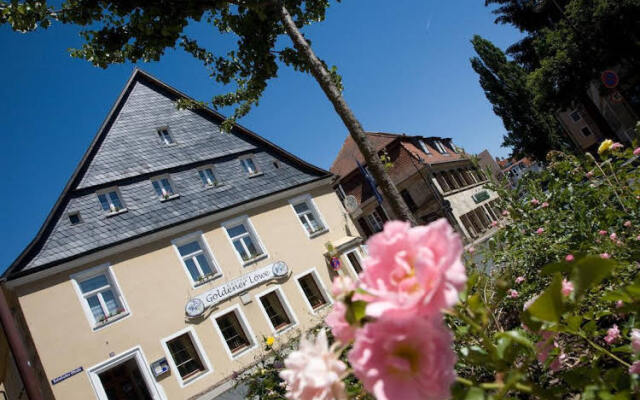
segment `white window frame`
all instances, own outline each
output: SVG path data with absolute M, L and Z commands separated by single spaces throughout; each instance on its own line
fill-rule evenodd
M 131 316 L 132 313 L 130 309 L 110 264 L 106 263 L 73 274 L 69 276 L 82 308 L 92 331 L 97 331 Z M 86 299 L 88 295 L 83 293 L 79 283 L 100 275 L 105 275 L 109 283 L 109 287 L 124 310 L 123 312 L 102 323 L 96 321 Z M 107 306 L 103 302 L 100 295 L 99 299 L 104 312 Z
M 161 143 L 162 144 L 166 146 L 172 146 L 176 144 L 177 143 L 170 130 L 168 126 L 164 126 L 156 129 L 156 132 L 159 139 Z M 164 132 L 165 130 L 167 135 L 171 141 L 171 143 L 167 143 Z
M 202 166 L 197 169 L 200 180 L 205 188 L 216 187 L 217 187 L 223 184 L 222 183 L 217 173 L 216 172 L 216 168 L 212 165 L 206 165 Z M 215 182 L 211 183 L 209 183 L 209 179 L 210 178 L 206 177 L 207 183 L 203 182 L 201 174 L 201 172 L 204 176 L 204 170 L 211 170 L 215 180 Z
M 249 178 L 250 177 L 253 177 L 262 175 L 263 173 L 259 166 L 258 165 L 254 154 L 248 154 L 241 156 L 237 159 L 240 161 L 243 172 L 247 174 Z M 255 168 L 255 172 L 251 173 L 246 171 L 245 168 L 243 160 L 247 160 L 245 159 L 250 159 L 252 162 Z
M 197 335 L 194 328 L 191 326 L 183 329 L 165 338 L 161 339 L 161 345 L 165 353 L 166 358 L 172 372 L 175 376 L 181 388 L 187 386 L 213 372 L 213 368 Z M 184 380 L 181 377 L 170 350 L 167 343 L 172 340 L 185 334 L 188 334 L 197 353 L 200 358 L 200 360 L 205 368 L 205 370 L 197 375 Z
M 384 222 L 380 215 L 378 213 L 376 209 L 374 207 L 373 211 L 365 215 L 366 220 L 369 225 L 369 226 L 374 233 L 376 233 L 381 232 L 384 228 Z M 377 230 L 376 226 L 375 228 L 371 220 L 374 219 L 380 224 L 381 228 L 380 230 Z M 377 217 L 374 215 L 376 213 Z
M 449 155 L 449 154 L 444 145 L 440 140 L 434 140 L 434 144 L 438 152 L 443 155 Z
M 175 185 L 170 175 L 168 174 L 164 174 L 162 175 L 155 176 L 151 178 L 150 177 L 150 181 L 155 194 L 157 194 L 153 185 L 154 182 L 157 182 L 163 194 L 158 197 L 159 201 L 163 202 L 171 200 L 180 197 L 179 193 L 177 193 Z M 162 179 L 166 179 L 173 193 L 173 194 L 165 196 L 165 189 L 161 182 Z
M 269 326 L 270 326 L 274 336 L 278 336 L 294 328 L 298 325 L 298 321 L 292 308 L 280 286 L 278 286 L 265 290 L 255 295 L 255 300 L 266 319 Z M 282 305 L 285 312 L 290 321 L 289 325 L 278 330 L 274 327 L 268 314 L 261 300 L 262 297 L 274 292 Z
M 93 389 L 98 400 L 108 400 L 107 396 L 99 376 L 99 374 L 117 366 L 131 359 L 135 359 L 136 363 L 146 385 L 153 400 L 165 400 L 167 399 L 164 393 L 159 387 L 152 375 L 148 366 L 149 364 L 142 350 L 141 346 L 136 346 L 87 369 L 88 378 L 91 383 Z
M 246 214 L 224 222 L 221 225 L 230 244 L 237 258 L 241 265 L 246 266 L 255 262 L 269 257 L 267 250 L 250 220 Z M 259 247 L 262 254 L 248 260 L 244 260 L 233 244 L 233 237 L 232 239 L 227 230 L 241 224 L 243 224 L 247 232 L 251 238 L 255 246 Z M 249 253 L 244 242 L 243 243 L 243 248 Z
M 304 299 L 306 305 L 309 310 L 312 314 L 316 314 L 322 310 L 328 308 L 333 304 L 333 300 L 331 296 L 327 290 L 315 267 L 313 267 L 294 276 L 295 282 L 299 290 L 301 295 Z M 326 304 L 315 309 L 313 308 L 304 291 L 298 279 L 310 274 L 311 274 L 321 294 L 325 298 Z
M 430 155 L 433 153 L 431 153 L 423 139 L 419 139 L 419 142 L 418 140 L 421 149 L 426 155 Z
M 288 200 L 294 214 L 300 225 L 309 238 L 313 238 L 324 233 L 329 231 L 328 225 L 320 213 L 318 208 L 310 194 L 304 194 Z M 294 206 L 303 202 L 306 203 L 310 213 L 316 218 L 316 221 L 322 225 L 321 229 L 312 233 L 309 232 L 304 226 L 304 225 L 300 219 L 300 214 L 297 213 Z M 308 223 L 309 223 L 308 217 L 306 218 Z M 302 214 L 306 217 L 306 213 Z
M 111 186 L 113 187 L 106 188 L 96 191 L 96 195 L 100 209 L 107 217 L 117 215 L 126 212 L 128 210 L 118 186 Z M 115 192 L 122 206 L 122 208 L 118 210 L 115 210 L 115 206 L 111 198 L 108 194 L 112 192 Z M 110 206 L 110 211 L 105 211 L 102 206 L 102 203 L 99 198 L 100 195 L 105 195 L 105 197 Z
M 226 352 L 230 359 L 234 360 L 251 352 L 257 348 L 258 342 L 239 304 L 234 305 L 226 308 L 211 316 L 210 318 Z M 231 312 L 235 312 L 239 323 L 250 343 L 248 347 L 234 354 L 232 353 L 216 320 L 218 318 Z
M 206 283 L 224 276 L 222 270 L 214 255 L 214 254 L 204 236 L 203 231 L 196 231 L 175 239 L 171 241 L 175 252 L 181 264 L 189 282 L 190 282 L 193 289 Z M 209 277 L 200 281 L 194 281 L 188 269 L 183 257 L 180 253 L 178 247 L 194 241 L 198 241 L 201 247 L 201 249 L 204 255 L 210 263 L 212 268 L 216 271 Z M 202 273 L 199 263 L 196 260 L 195 264 L 198 271 Z
M 355 254 L 359 261 L 362 269 L 364 271 L 363 255 L 359 249 L 359 245 L 358 247 L 354 247 L 344 252 L 343 255 L 349 266 L 351 270 L 356 278 L 360 275 L 359 274 L 355 269 L 355 268 L 348 257 L 348 254 L 355 253 Z

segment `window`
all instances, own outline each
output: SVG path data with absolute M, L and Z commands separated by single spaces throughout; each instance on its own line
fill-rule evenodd
M 253 156 L 247 156 L 245 157 L 240 159 L 243 168 L 245 172 L 251 176 L 251 175 L 255 175 L 259 174 L 259 171 L 256 166 Z
M 239 309 L 237 309 L 215 318 L 215 323 L 226 344 L 232 358 L 242 352 L 252 347 L 253 344 L 248 333 L 247 332 L 246 325 L 242 323 L 239 317 Z
M 348 260 L 356 274 L 360 274 L 363 270 L 361 260 L 359 255 L 356 249 L 346 252 L 346 256 Z
M 249 222 L 248 218 L 244 217 L 240 222 L 234 222 L 223 224 L 235 250 L 243 262 L 246 262 L 256 258 L 264 254 L 264 252 L 256 239 L 256 235 Z
M 69 220 L 72 225 L 76 225 L 82 222 L 79 212 L 72 212 L 68 214 Z
M 345 202 L 344 201 L 346 197 L 346 194 L 341 184 L 338 184 L 336 190 L 336 192 L 341 202 Z
M 579 111 L 575 111 L 570 114 L 571 119 L 575 122 L 579 121 L 581 119 L 581 115 Z
M 366 216 L 367 220 L 372 231 L 375 233 L 379 232 L 383 230 L 384 224 L 387 220 L 386 216 L 382 208 L 379 205 L 372 213 Z
M 156 193 L 161 201 L 168 200 L 177 197 L 177 195 L 174 190 L 171 183 L 169 176 L 155 178 L 151 180 L 153 187 Z
M 272 163 L 272 164 L 275 169 L 279 169 L 280 167 L 280 162 L 276 160 L 275 159 Z
M 400 193 L 405 202 L 409 208 L 412 212 L 415 212 L 418 208 L 416 204 L 413 200 L 410 194 L 407 189 L 403 189 Z
M 214 259 L 205 243 L 201 233 L 194 234 L 187 237 L 173 242 L 185 268 L 194 284 L 203 283 L 220 275 Z
M 293 317 L 290 308 L 284 299 L 284 297 L 280 289 L 277 288 L 264 295 L 259 296 L 260 303 L 274 331 L 280 333 L 286 329 L 293 326 Z
M 91 326 L 95 329 L 99 328 L 124 316 L 128 315 L 127 308 L 123 298 L 118 288 L 111 270 L 107 265 L 85 271 L 71 276 L 77 291 L 82 303 L 83 308 Z
M 193 328 L 189 327 L 174 334 L 168 338 L 162 339 L 162 344 L 165 351 L 169 356 L 167 358 L 182 387 L 205 375 L 212 370 L 209 362 L 205 354 L 202 346 Z
M 589 128 L 587 127 L 583 127 L 581 131 L 584 136 L 587 137 L 591 135 L 592 134 Z
M 419 143 L 420 147 L 425 154 L 429 155 L 431 154 L 428 148 L 425 143 L 421 138 L 418 143 Z
M 170 145 L 175 143 L 169 132 L 168 128 L 161 128 L 157 130 L 158 134 L 159 137 L 162 143 L 166 145 Z
M 310 196 L 306 195 L 301 198 L 295 199 L 290 201 L 299 220 L 309 236 L 326 230 L 325 225 L 321 222 L 320 217 L 312 201 Z
M 213 167 L 205 167 L 200 169 L 199 169 L 198 173 L 204 186 L 216 186 L 220 183 L 219 182 L 215 174 L 214 173 Z
M 297 281 L 299 285 L 307 300 L 308 304 L 312 310 L 316 310 L 321 307 L 327 304 L 328 300 L 321 290 L 318 283 L 317 278 L 313 272 L 309 272 L 298 278 Z
M 126 210 L 120 198 L 117 187 L 112 189 L 107 189 L 98 193 L 98 198 L 102 208 L 107 214 L 115 214 Z
M 440 140 L 435 140 L 434 143 L 438 151 L 442 154 L 448 154 L 447 150 L 446 149 Z

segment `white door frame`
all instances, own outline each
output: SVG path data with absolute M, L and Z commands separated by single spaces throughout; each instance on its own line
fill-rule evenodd
M 92 367 L 87 370 L 88 377 L 93 387 L 97 399 L 102 400 L 108 400 L 99 376 L 99 374 L 109 369 L 117 366 L 131 359 L 135 359 L 137 365 L 146 384 L 148 390 L 151 396 L 155 400 L 167 400 L 161 388 L 156 383 L 149 370 L 147 361 L 140 346 L 137 346 Z

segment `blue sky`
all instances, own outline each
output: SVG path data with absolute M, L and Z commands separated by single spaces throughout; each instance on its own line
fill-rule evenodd
M 508 26 L 495 25 L 493 16 L 481 0 L 363 1 L 345 0 L 331 5 L 325 21 L 305 29 L 316 53 L 330 65 L 337 65 L 343 79 L 345 97 L 366 130 L 451 137 L 469 152 L 479 152 L 486 148 L 495 155 L 504 156 L 509 152 L 500 146 L 504 130 L 501 120 L 493 114 L 468 60 L 474 55 L 470 40 L 474 34 L 480 34 L 504 49 L 520 37 L 519 32 Z M 2 143 L 0 147 L 0 178 L 5 192 L 0 198 L 0 222 L 1 226 L 0 270 L 4 270 L 33 238 L 134 68 L 129 64 L 100 69 L 83 60 L 71 59 L 66 49 L 81 44 L 76 27 L 55 25 L 47 30 L 22 35 L 0 26 L 0 54 L 5 54 L 0 69 L 2 80 L 0 87 L 0 124 Z M 258 108 L 239 122 L 305 160 L 328 169 L 348 133 L 313 78 L 286 68 L 280 70 L 278 79 L 272 80 Z M 160 63 L 138 64 L 144 70 L 197 99 L 205 100 L 225 90 L 209 79 L 204 68 L 182 51 L 168 51 Z M 190 31 L 204 41 L 217 34 L 205 26 L 195 26 Z

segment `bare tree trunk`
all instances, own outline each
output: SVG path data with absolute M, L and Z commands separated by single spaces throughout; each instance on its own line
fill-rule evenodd
M 362 154 L 370 171 L 392 209 L 396 217 L 409 222 L 413 225 L 417 225 L 417 221 L 401 196 L 395 185 L 385 170 L 375 150 L 367 138 L 365 132 L 343 97 L 340 91 L 331 78 L 331 76 L 320 59 L 316 56 L 306 40 L 300 32 L 288 11 L 284 5 L 280 5 L 280 15 L 287 33 L 298 51 L 306 57 L 313 75 L 336 110 Z

